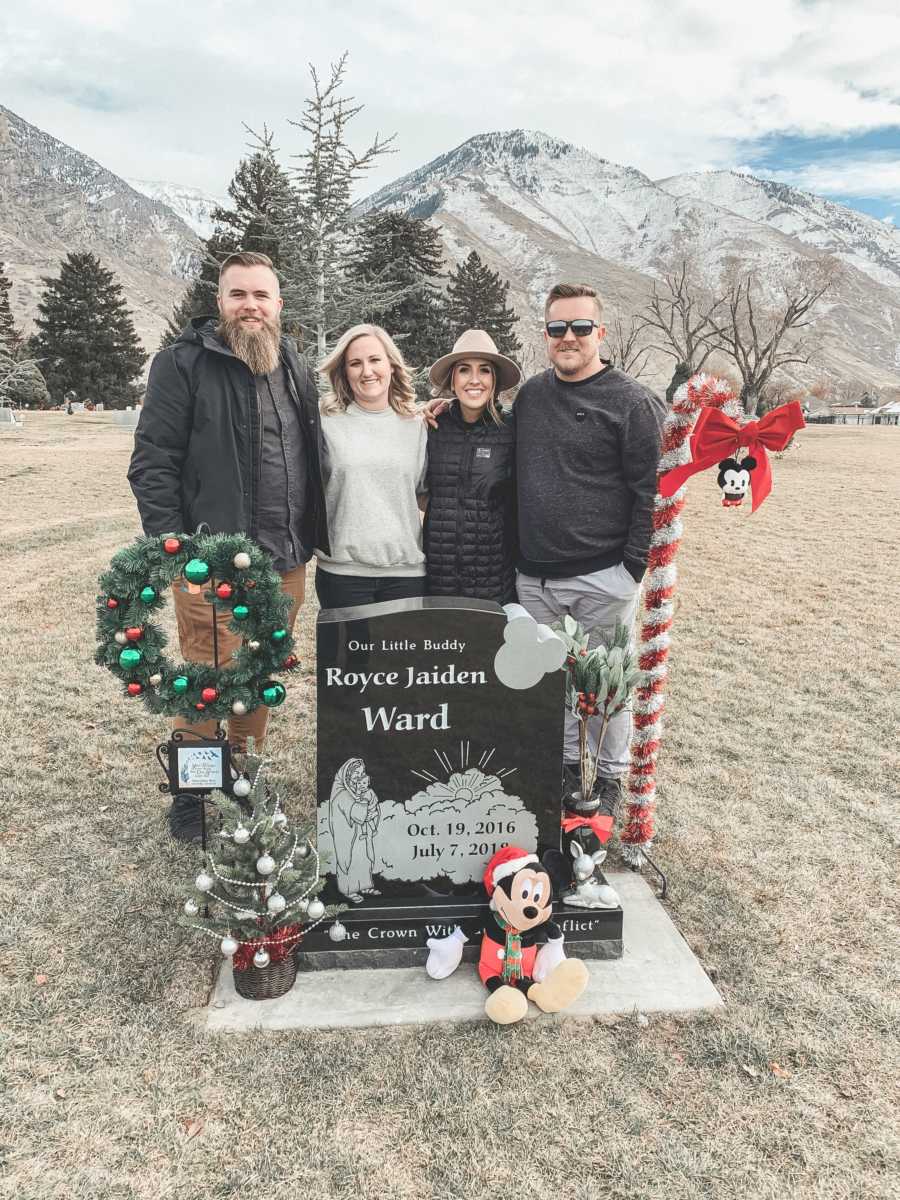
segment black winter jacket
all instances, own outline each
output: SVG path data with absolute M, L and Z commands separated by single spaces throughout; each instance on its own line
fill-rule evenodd
M 438 428 L 428 430 L 428 502 L 423 530 L 429 595 L 451 595 L 493 600 L 502 604 L 515 599 L 515 565 L 516 547 L 514 463 L 515 449 L 514 425 L 509 415 L 499 427 L 487 414 L 474 424 L 464 422 L 455 403 L 438 417 Z
M 212 321 L 204 317 L 194 319 L 173 344 L 156 355 L 150 369 L 146 397 L 135 434 L 135 443 L 128 473 L 146 535 L 193 531 L 204 522 L 211 532 L 246 532 L 256 538 L 261 442 L 261 414 L 254 378 L 248 367 L 219 340 Z M 281 347 L 292 395 L 303 423 L 308 464 L 308 487 L 303 522 L 303 540 L 305 548 L 329 547 L 320 462 L 322 438 L 316 389 L 310 371 L 300 360 L 290 339 L 282 338 Z

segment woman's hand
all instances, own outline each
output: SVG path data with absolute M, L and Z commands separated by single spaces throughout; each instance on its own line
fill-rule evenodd
M 437 417 L 450 406 L 450 400 L 445 397 L 439 397 L 433 399 L 423 406 L 421 411 L 423 418 L 431 428 L 437 428 Z

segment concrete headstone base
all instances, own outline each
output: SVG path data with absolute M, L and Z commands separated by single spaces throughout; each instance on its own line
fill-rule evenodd
M 381 970 L 327 970 L 299 974 L 292 991 L 277 1000 L 247 1001 L 235 993 L 230 963 L 222 968 L 206 1013 L 206 1029 L 212 1032 L 256 1029 L 343 1028 L 488 1020 L 483 1011 L 487 994 L 472 965 L 464 964 L 447 981 L 432 981 L 419 967 Z M 546 1020 L 633 1012 L 682 1012 L 720 1007 L 723 1000 L 643 877 L 627 872 L 607 876 L 621 898 L 624 912 L 624 953 L 622 958 L 587 962 L 591 982 L 579 1001 L 557 1017 L 548 1017 L 530 1004 L 528 1017 Z

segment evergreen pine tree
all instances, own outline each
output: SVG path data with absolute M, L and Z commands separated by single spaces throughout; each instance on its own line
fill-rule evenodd
M 0 352 L 12 358 L 16 356 L 22 341 L 21 334 L 16 326 L 11 309 L 9 297 L 11 286 L 11 281 L 5 274 L 4 268 L 5 264 L 0 261 Z
M 438 231 L 424 221 L 396 212 L 382 212 L 363 218 L 356 225 L 356 254 L 351 273 L 364 296 L 375 296 L 375 302 L 361 306 L 359 319 L 386 327 L 397 340 L 406 361 L 413 371 L 421 371 L 448 349 L 449 330 L 446 319 L 444 298 L 437 283 L 443 272 L 443 255 Z M 380 305 L 374 292 L 367 293 L 366 285 L 386 281 L 396 286 L 400 295 L 392 302 Z
M 262 771 L 262 758 L 248 754 L 243 782 L 249 793 L 241 800 L 216 791 L 211 797 L 222 818 L 217 837 L 207 857 L 207 865 L 195 878 L 193 894 L 185 901 L 181 924 L 219 939 L 222 954 L 234 958 L 235 970 L 248 969 L 256 952 L 275 962 L 296 950 L 306 926 L 337 915 L 347 905 L 324 905 L 317 897 L 325 883 L 309 835 L 311 830 L 295 833 L 283 811 L 279 794 L 269 784 Z
M 215 316 L 220 264 L 231 254 L 239 250 L 263 253 L 269 256 L 277 270 L 280 262 L 279 227 L 288 202 L 289 186 L 287 175 L 276 161 L 270 133 L 265 129 L 259 140 L 259 149 L 240 162 L 227 190 L 233 203 L 231 208 L 217 206 L 211 214 L 217 229 L 203 244 L 204 252 L 199 273 L 174 309 L 161 340 L 160 349 L 175 341 L 193 316 Z
M 521 345 L 514 332 L 518 317 L 514 310 L 506 304 L 509 286 L 497 272 L 491 272 L 474 249 L 449 277 L 447 289 L 447 314 L 453 340 L 468 328 L 482 329 L 490 334 L 502 354 L 514 356 L 521 351 Z
M 139 399 L 140 389 L 135 382 L 147 357 L 139 342 L 119 284 L 111 271 L 104 269 L 94 254 L 71 252 L 62 264 L 59 278 L 43 277 L 46 289 L 38 306 L 34 347 L 54 402 L 59 403 L 66 392 L 73 389 L 78 400 L 102 401 L 107 408 L 123 408 Z

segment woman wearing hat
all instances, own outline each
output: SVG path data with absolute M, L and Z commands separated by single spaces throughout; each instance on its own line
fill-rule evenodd
M 500 393 L 517 385 L 522 375 L 516 363 L 499 353 L 491 337 L 482 330 L 466 330 L 457 340 L 452 351 L 433 364 L 428 377 L 438 394 L 454 397 L 448 409 L 442 412 L 428 435 L 428 501 L 424 529 L 428 594 L 490 599 L 502 604 L 515 600 L 515 550 L 514 427 L 497 402 Z

